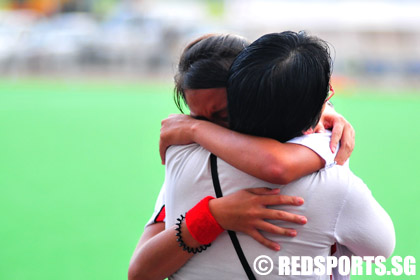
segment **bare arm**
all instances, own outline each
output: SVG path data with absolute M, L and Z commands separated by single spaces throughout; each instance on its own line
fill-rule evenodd
M 312 150 L 306 147 L 288 143 L 284 144 L 272 139 L 257 137 L 238 133 L 206 121 L 194 119 L 185 115 L 172 115 L 162 121 L 160 144 L 160 153 L 163 164 L 165 160 L 165 153 L 168 146 L 179 144 L 187 144 L 196 142 L 225 161 L 248 174 L 269 182 L 279 184 L 286 184 L 301 177 L 321 169 L 325 164 L 324 160 Z M 315 132 L 321 132 L 326 129 L 332 129 L 331 149 L 334 153 L 339 141 L 341 146 L 336 158 L 337 163 L 341 165 L 349 158 L 354 148 L 355 132 L 350 123 L 330 106 L 326 106 Z
M 248 174 L 269 182 L 279 184 L 286 184 L 305 175 L 312 173 L 320 169 L 324 166 L 325 162 L 312 150 L 302 146 L 294 144 L 284 144 L 272 139 L 257 137 L 238 133 L 206 121 L 194 119 L 186 115 L 172 115 L 162 122 L 160 145 L 160 151 L 162 159 L 164 160 L 166 149 L 169 145 L 178 144 L 188 144 L 194 142 L 198 143 L 206 149 L 210 151 L 225 161 Z
M 144 232 L 131 259 L 128 274 L 128 280 L 153 280 L 164 279 L 175 272 L 191 258 L 194 255 L 182 250 L 179 246 L 176 240 L 175 231 L 176 225 L 170 228 L 165 230 L 165 223 L 156 223 L 146 227 Z M 184 242 L 191 247 L 198 247 L 201 245 L 196 241 L 194 240 L 187 230 L 184 222 L 181 229 Z
M 225 229 L 243 232 L 249 235 L 262 244 L 274 250 L 279 250 L 280 246 L 275 242 L 264 237 L 259 231 L 264 231 L 277 234 L 292 236 L 297 236 L 296 230 L 275 226 L 266 221 L 267 219 L 288 221 L 300 224 L 306 224 L 306 217 L 284 212 L 280 210 L 269 209 L 265 206 L 272 205 L 286 204 L 299 206 L 303 204 L 303 199 L 298 197 L 279 195 L 279 189 L 255 188 L 238 191 L 230 195 L 220 198 L 211 200 L 209 204 L 210 211 L 218 223 Z M 144 232 L 131 258 L 128 275 L 128 280 L 149 279 L 163 279 L 174 273 L 188 261 L 193 255 L 182 250 L 179 246 L 176 240 L 175 232 L 175 226 L 165 229 L 165 223 L 156 223 L 146 227 Z M 197 241 L 193 239 L 184 222 L 181 229 L 184 242 L 190 247 L 195 248 L 201 245 Z

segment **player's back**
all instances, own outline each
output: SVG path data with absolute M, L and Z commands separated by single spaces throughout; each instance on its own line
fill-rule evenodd
M 236 233 L 249 264 L 253 266 L 255 259 L 263 255 L 268 256 L 273 262 L 274 267 L 270 275 L 264 276 L 264 279 L 279 279 L 278 268 L 280 256 L 308 256 L 313 257 L 330 255 L 330 248 L 337 240 L 348 245 L 357 254 L 362 254 L 374 255 L 377 246 L 384 247 L 387 243 L 392 243 L 393 233 L 392 223 L 386 213 L 372 197 L 367 187 L 347 167 L 335 166 L 319 171 L 283 186 L 271 184 L 251 176 L 231 166 L 222 160 L 218 158 L 218 172 L 221 186 L 224 196 L 241 189 L 258 187 L 281 188 L 281 194 L 299 196 L 304 197 L 305 203 L 300 207 L 280 205 L 273 208 L 306 216 L 308 220 L 307 224 L 301 225 L 277 221 L 270 221 L 274 224 L 296 229 L 299 234 L 295 237 L 287 237 L 267 233 L 263 233 L 266 237 L 279 243 L 281 247 L 280 251 L 276 252 L 265 247 L 250 237 L 242 233 Z M 180 215 L 185 213 L 204 197 L 208 195 L 215 196 L 211 176 L 209 159 L 210 153 L 196 144 L 171 147 L 167 152 L 166 187 L 166 212 L 167 218 L 166 223 L 168 227 L 172 226 Z M 211 247 L 204 252 L 195 256 L 177 272 L 173 275 L 173 279 L 245 279 L 245 274 L 228 235 L 225 231 L 213 243 Z M 371 217 L 367 217 L 368 221 L 380 218 L 379 225 L 368 225 L 363 221 L 359 220 L 360 215 L 366 216 L 366 212 L 372 212 Z M 371 227 L 381 227 L 388 232 L 383 239 L 378 241 Z M 329 279 L 329 276 L 299 276 L 298 279 Z M 360 226 L 362 230 L 354 232 L 350 229 L 355 226 Z M 365 238 L 365 242 L 358 242 L 358 238 Z M 355 236 L 348 237 L 346 231 Z M 366 246 L 372 239 L 373 244 Z M 378 250 L 387 250 L 380 247 Z

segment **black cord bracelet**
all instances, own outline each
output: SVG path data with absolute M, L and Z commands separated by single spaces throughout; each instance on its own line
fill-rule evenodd
M 181 226 L 182 222 L 185 218 L 185 216 L 181 214 L 180 218 L 176 218 L 178 222 L 176 223 L 177 227 L 175 230 L 178 232 L 176 233 L 177 239 L 177 243 L 178 241 L 180 248 L 181 246 L 183 250 L 188 252 L 189 253 L 194 253 L 192 254 L 200 253 L 203 251 L 204 251 L 209 247 L 211 246 L 211 242 L 210 244 L 202 245 L 200 247 L 196 248 L 192 248 L 187 246 L 184 242 L 182 238 L 181 231 Z

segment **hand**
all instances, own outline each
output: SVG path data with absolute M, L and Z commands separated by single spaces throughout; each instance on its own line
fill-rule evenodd
M 330 145 L 331 151 L 334 153 L 337 147 L 338 142 L 340 142 L 340 148 L 336 156 L 335 160 L 339 165 L 343 165 L 347 160 L 350 156 L 354 148 L 355 144 L 355 132 L 353 128 L 349 122 L 341 115 L 336 112 L 331 106 L 326 105 L 325 109 L 318 124 L 315 129 L 315 133 L 325 132 L 325 129 L 332 129 L 332 135 Z
M 282 205 L 282 204 L 299 206 L 303 204 L 303 199 L 299 197 L 280 195 L 280 189 L 258 188 L 251 188 L 238 191 L 234 193 L 221 198 L 210 200 L 209 203 L 210 210 L 216 220 L 224 229 L 242 232 L 250 236 L 265 246 L 276 251 L 280 250 L 279 244 L 264 237 L 260 232 L 261 231 L 282 235 L 295 237 L 297 234 L 296 230 L 288 228 L 284 228 L 271 224 L 265 220 L 278 220 L 287 221 L 299 224 L 305 224 L 307 221 L 306 217 L 289 213 L 284 211 L 266 208 L 269 205 Z
M 187 115 L 181 114 L 171 114 L 168 118 L 164 119 L 161 123 L 160 137 L 159 148 L 160 156 L 163 164 L 165 164 L 165 156 L 167 148 L 171 145 L 184 145 L 193 143 L 192 138 L 192 134 L 191 132 L 193 125 L 199 121 Z

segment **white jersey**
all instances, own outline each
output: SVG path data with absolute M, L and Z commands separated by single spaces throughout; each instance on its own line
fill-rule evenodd
M 152 215 L 149 220 L 146 224 L 145 227 L 146 227 L 157 222 L 164 222 L 166 221 L 165 212 L 165 182 L 162 186 L 156 201 L 154 210 Z
M 298 233 L 297 237 L 287 237 L 266 233 L 262 233 L 268 238 L 281 244 L 281 250 L 276 252 L 265 247 L 250 237 L 242 233 L 237 233 L 240 244 L 251 267 L 258 256 L 267 255 L 277 264 L 278 256 L 329 256 L 331 245 L 337 242 L 346 247 L 354 254 L 362 256 L 372 256 L 383 255 L 387 257 L 392 253 L 395 243 L 395 235 L 392 221 L 388 215 L 372 196 L 365 184 L 346 167 L 326 164 L 328 167 L 283 186 L 268 183 L 251 176 L 231 166 L 218 158 L 218 168 L 221 187 L 224 195 L 228 195 L 241 189 L 259 187 L 280 188 L 283 195 L 302 196 L 306 202 L 301 206 L 280 205 L 273 208 L 306 216 L 308 220 L 307 225 L 299 225 L 281 221 L 269 221 L 273 224 L 296 229 Z M 196 144 L 182 146 L 173 146 L 168 149 L 166 156 L 165 198 L 166 202 L 166 224 L 168 228 L 176 223 L 176 219 L 190 209 L 206 195 L 215 196 L 212 183 L 209 159 L 210 153 Z M 246 277 L 228 234 L 224 231 L 206 251 L 193 257 L 170 278 L 172 279 L 242 279 Z M 263 277 L 263 279 L 329 279 L 329 276 L 279 276 L 276 265 L 271 274 Z M 316 146 L 329 147 L 329 137 L 315 136 L 321 139 Z M 316 151 L 328 149 L 312 147 Z
M 335 164 L 334 158 L 336 154 L 332 153 L 329 146 L 325 146 L 324 144 L 327 140 L 329 141 L 331 134 L 330 130 L 325 133 L 315 133 L 307 135 L 303 135 L 292 139 L 288 141 L 288 143 L 297 144 L 304 146 L 311 149 L 321 157 L 325 162 L 325 167 L 330 167 Z M 163 184 L 160 191 L 157 199 L 155 205 L 154 211 L 148 222 L 146 223 L 145 227 L 154 223 L 159 222 L 165 222 L 165 184 Z M 345 165 L 349 166 L 348 165 L 348 160 Z

